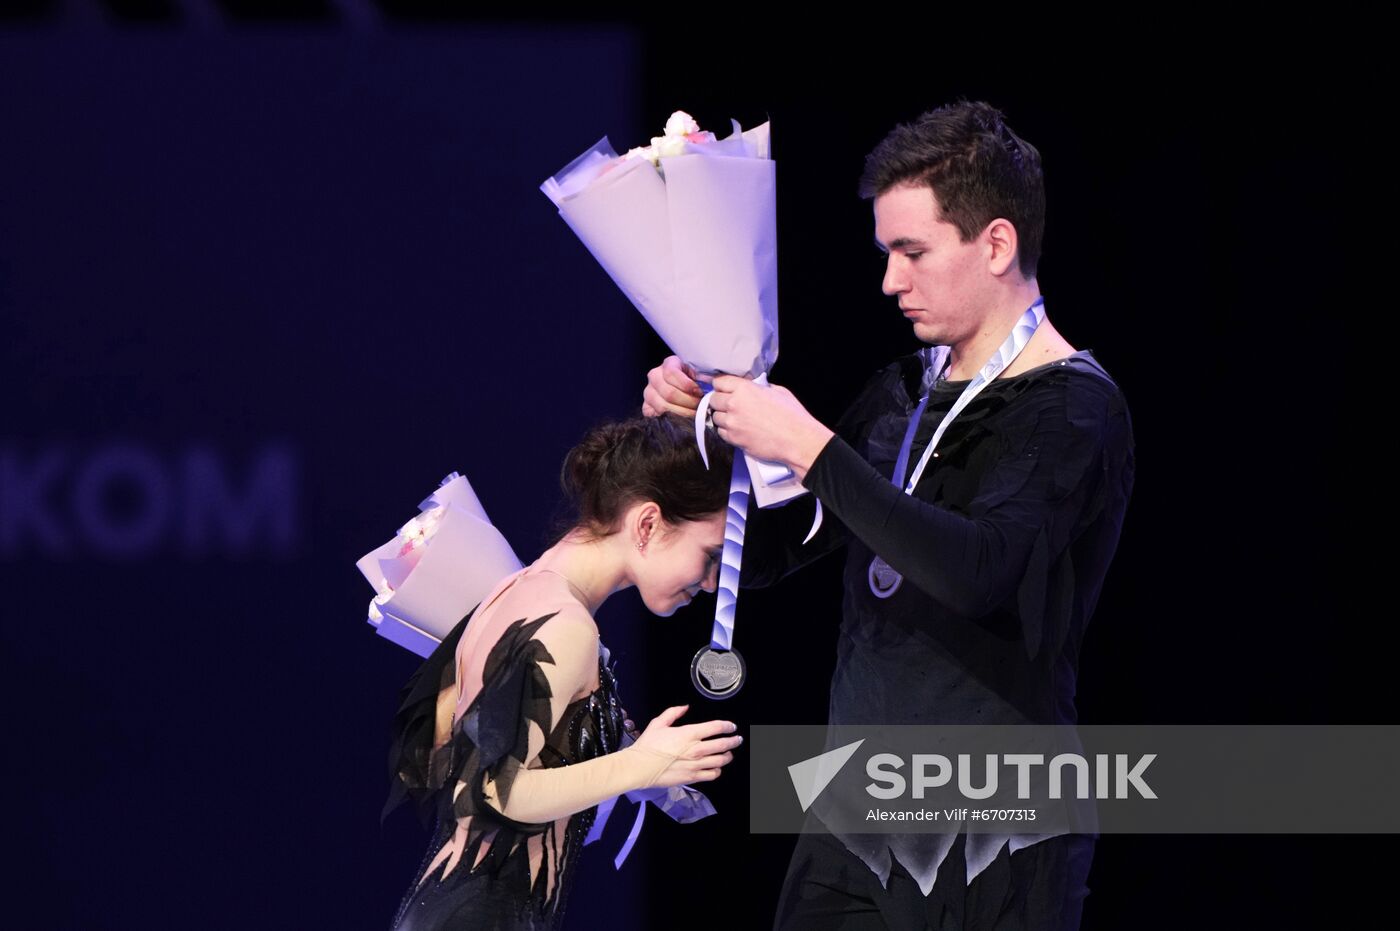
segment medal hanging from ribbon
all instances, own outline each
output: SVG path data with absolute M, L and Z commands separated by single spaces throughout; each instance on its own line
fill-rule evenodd
M 936 446 L 949 425 L 980 391 L 1010 366 L 1029 341 L 1045 317 L 1043 297 L 1038 297 L 1019 319 L 1006 339 L 989 360 L 971 380 L 937 427 L 907 483 L 904 479 L 914 438 L 932 390 L 932 381 L 925 383 L 923 396 L 912 415 L 904 436 L 891 479 L 896 486 L 904 484 L 903 493 L 911 495 L 931 458 L 937 457 Z M 889 598 L 898 590 L 903 576 L 880 556 L 875 554 L 868 569 L 868 582 L 873 594 L 880 598 Z M 932 370 L 941 373 L 949 351 L 947 347 L 935 347 L 931 354 Z
M 746 679 L 747 671 L 742 656 L 733 648 L 734 622 L 751 483 L 745 456 L 736 449 L 727 501 L 725 531 L 716 596 L 716 609 L 711 642 L 696 653 L 691 662 L 690 673 L 693 685 L 701 694 L 713 699 L 725 699 L 737 694 Z M 705 438 L 710 412 L 711 386 L 705 385 L 705 394 L 697 408 L 695 417 L 697 442 L 705 465 L 709 466 Z M 756 381 L 767 381 L 762 374 Z
M 782 484 L 796 483 L 792 471 L 785 464 L 753 458 L 736 449 L 727 505 L 725 534 L 717 592 L 715 617 L 710 644 L 698 651 L 691 663 L 691 681 L 702 695 L 716 700 L 731 697 L 738 692 L 746 678 L 747 669 L 742 657 L 733 646 L 734 626 L 748 506 L 756 481 L 760 508 L 764 505 L 765 486 L 770 494 Z M 709 466 L 704 434 L 711 423 L 712 387 L 707 384 L 695 415 L 696 440 L 705 466 Z M 809 542 L 819 529 L 822 519 L 821 502 L 816 500 L 815 518 L 803 542 Z M 755 385 L 768 386 L 767 373 L 761 373 L 752 379 Z M 792 496 L 790 487 L 783 495 Z

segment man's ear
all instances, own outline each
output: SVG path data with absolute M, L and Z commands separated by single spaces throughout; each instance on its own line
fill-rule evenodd
M 982 235 L 985 242 L 989 271 L 998 277 L 1017 267 L 1017 255 L 1019 243 L 1017 232 L 1012 222 L 1004 218 L 996 218 L 990 222 L 984 230 Z

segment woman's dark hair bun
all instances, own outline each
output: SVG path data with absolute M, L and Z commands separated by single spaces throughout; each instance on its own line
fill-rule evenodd
M 656 417 L 636 415 L 623 420 L 598 423 L 565 456 L 559 477 L 569 511 L 552 529 L 555 541 L 577 526 L 595 538 L 617 532 L 620 520 L 627 508 L 637 501 L 655 501 L 668 524 L 702 519 L 726 507 L 734 452 L 710 427 L 704 433 L 709 461 L 708 470 L 700 457 L 692 419 L 670 412 Z

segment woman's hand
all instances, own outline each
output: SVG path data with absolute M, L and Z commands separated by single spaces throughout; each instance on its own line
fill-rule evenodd
M 662 363 L 648 372 L 648 382 L 643 395 L 642 413 L 646 416 L 654 417 L 669 411 L 689 417 L 694 416 L 704 391 L 697 382 L 697 374 L 693 367 L 682 362 L 678 356 L 670 355 Z
M 743 742 L 742 736 L 720 737 L 735 732 L 736 726 L 731 722 L 718 720 L 701 723 L 675 726 L 674 722 L 688 709 L 690 705 L 671 706 L 654 718 L 629 749 L 640 750 L 656 757 L 659 769 L 649 784 L 640 788 L 677 786 L 700 781 L 711 781 L 718 778 L 722 767 L 733 760 L 732 750 Z

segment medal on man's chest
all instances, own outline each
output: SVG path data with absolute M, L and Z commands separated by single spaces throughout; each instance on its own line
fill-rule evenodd
M 868 572 L 868 578 L 871 590 L 876 597 L 883 598 L 888 598 L 899 588 L 903 577 L 877 555 L 871 561 Z

